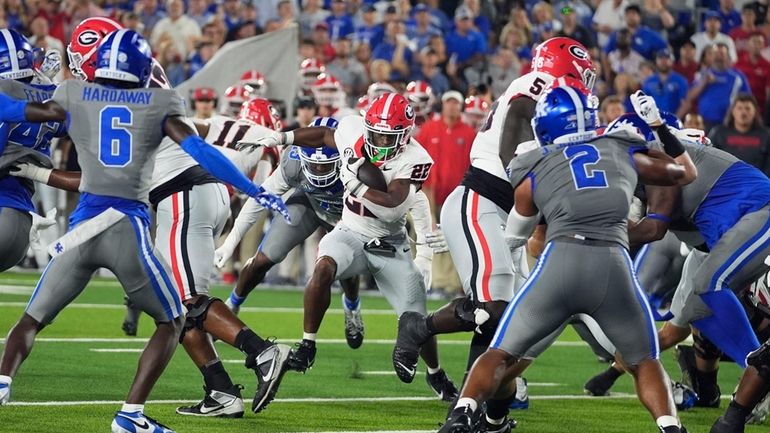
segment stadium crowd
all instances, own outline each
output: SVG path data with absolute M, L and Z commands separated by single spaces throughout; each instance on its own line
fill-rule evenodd
M 687 126 L 702 127 L 717 145 L 769 174 L 770 74 L 770 17 L 766 0 L 738 3 L 733 0 L 645 0 L 639 3 L 622 0 L 501 1 L 497 0 L 427 1 L 313 0 L 186 0 L 104 0 L 5 0 L 1 9 L 0 25 L 28 35 L 35 47 L 59 51 L 66 62 L 66 47 L 74 27 L 86 17 L 107 16 L 146 36 L 173 86 L 195 75 L 225 43 L 297 25 L 300 29 L 301 85 L 304 94 L 297 100 L 296 121 L 290 128 L 305 126 L 317 115 L 331 115 L 342 106 L 361 108 L 379 92 L 393 88 L 406 93 L 418 108 L 420 130 L 416 136 L 438 163 L 426 186 L 437 223 L 442 202 L 459 182 L 469 163 L 468 155 L 475 133 L 495 100 L 513 80 L 529 71 L 533 49 L 540 41 L 559 35 L 576 39 L 590 50 L 598 76 L 594 90 L 601 102 L 601 123 L 606 125 L 623 113 L 632 111 L 629 96 L 639 89 L 654 97 L 662 110 L 677 114 Z M 230 95 L 220 95 L 212 89 L 200 88 L 191 95 L 202 117 L 213 115 L 213 100 L 220 99 L 220 109 Z M 434 272 L 434 287 L 456 291 L 460 286 L 453 272 Z M 283 266 L 277 281 L 302 283 L 296 262 Z M 329 113 L 322 95 L 311 90 L 325 86 L 338 90 Z M 442 270 L 452 270 L 448 254 L 440 254 L 433 265 Z M 257 234 L 241 253 L 247 258 L 259 242 Z M 73 170 L 74 157 L 64 154 L 59 163 Z M 328 80 L 315 85 L 322 72 Z

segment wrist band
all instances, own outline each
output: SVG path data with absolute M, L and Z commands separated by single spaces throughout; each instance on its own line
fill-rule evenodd
M 294 133 L 293 131 L 283 132 L 284 136 L 283 138 L 284 144 L 290 145 L 294 143 Z
M 665 215 L 653 213 L 646 214 L 646 218 L 654 219 L 657 220 L 662 221 L 666 223 L 670 223 L 672 221 L 671 218 Z

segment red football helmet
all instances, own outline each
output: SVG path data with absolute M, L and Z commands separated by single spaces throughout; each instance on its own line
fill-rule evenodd
M 251 90 L 253 97 L 265 98 L 267 94 L 267 82 L 264 74 L 257 70 L 251 70 L 244 72 L 240 79 L 239 84 L 243 86 L 248 86 Z
M 599 101 L 597 96 L 593 94 L 589 88 L 587 88 L 583 81 L 579 79 L 574 78 L 570 76 L 563 76 L 554 80 L 549 88 L 550 89 L 558 87 L 571 87 L 578 90 L 582 93 L 587 97 L 589 103 L 595 108 L 599 108 Z
M 570 38 L 564 37 L 555 37 L 545 41 L 536 47 L 532 62 L 532 70 L 546 73 L 556 78 L 564 76 L 569 76 L 582 81 L 587 89 L 592 89 L 596 78 L 591 57 L 586 48 L 578 42 Z
M 306 93 L 310 92 L 311 87 L 318 79 L 321 74 L 325 72 L 325 66 L 317 59 L 313 58 L 309 58 L 302 61 L 299 70 L 299 82 L 301 90 Z
M 382 95 L 388 93 L 396 93 L 397 91 L 393 86 L 386 82 L 375 82 L 370 85 L 367 90 L 367 96 L 371 102 L 375 100 Z
M 370 100 L 369 100 L 368 96 L 364 95 L 359 98 L 355 107 L 355 110 L 363 116 L 365 116 L 367 110 L 370 104 Z
M 273 106 L 267 99 L 260 98 L 256 98 L 243 103 L 238 114 L 237 119 L 263 126 L 273 130 L 279 130 L 283 128 L 282 122 L 277 110 Z
M 475 96 L 471 96 L 466 99 L 462 117 L 464 122 L 472 127 L 472 128 L 477 129 L 483 124 L 488 115 L 490 108 L 489 102 Z
M 364 135 L 364 143 L 371 162 L 383 162 L 392 159 L 398 155 L 409 142 L 415 119 L 415 113 L 413 108 L 403 96 L 397 93 L 387 93 L 374 100 L 365 113 L 364 123 L 366 131 Z
M 235 85 L 227 88 L 224 95 L 224 103 L 221 108 L 220 113 L 225 116 L 234 117 L 239 113 L 242 104 L 250 99 L 250 92 L 246 87 L 239 85 Z
M 427 82 L 418 80 L 410 82 L 407 86 L 405 95 L 413 107 L 417 116 L 427 117 L 430 113 L 431 109 L 435 102 L 435 98 L 431 87 Z
M 91 17 L 84 20 L 74 28 L 71 36 L 71 40 L 66 49 L 69 61 L 68 65 L 72 75 L 81 80 L 88 81 L 93 81 L 96 67 L 96 51 L 103 38 L 112 32 L 124 28 L 121 24 L 109 18 L 103 17 Z
M 333 76 L 322 72 L 311 88 L 312 94 L 317 103 L 321 106 L 330 106 L 336 108 L 341 108 L 345 106 L 346 99 L 346 95 L 339 81 Z

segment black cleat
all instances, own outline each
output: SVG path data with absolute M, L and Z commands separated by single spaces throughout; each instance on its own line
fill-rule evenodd
M 443 426 L 439 429 L 438 433 L 470 433 L 474 431 L 475 420 L 473 411 L 467 406 L 462 406 L 451 411 L 449 416 Z
M 617 379 L 612 375 L 609 369 L 608 369 L 590 379 L 584 386 L 584 390 L 586 394 L 597 397 L 608 396 L 612 387 Z
M 289 356 L 288 367 L 291 370 L 304 373 L 313 366 L 316 354 L 316 345 L 315 341 L 303 339 L 301 342 L 295 344 L 295 348 L 291 350 L 291 352 Z
M 252 404 L 252 411 L 257 414 L 264 409 L 274 398 L 283 376 L 287 369 L 288 362 L 291 349 L 288 345 L 274 343 L 270 345 L 258 355 L 249 355 L 246 360 L 246 367 L 254 370 L 258 379 L 257 389 Z
M 682 373 L 682 379 L 681 383 L 690 387 L 697 393 L 698 392 L 697 385 L 697 370 L 695 360 L 695 352 L 692 346 L 682 345 L 677 345 L 674 352 L 677 362 Z
M 437 394 L 442 401 L 449 402 L 453 401 L 458 396 L 458 390 L 452 381 L 448 377 L 443 369 L 434 374 L 426 373 L 426 380 L 431 389 Z
M 421 346 L 431 335 L 425 323 L 425 318 L 422 314 L 415 312 L 404 312 L 398 320 L 398 333 L 395 346 L 392 355 L 392 360 L 395 372 L 401 381 L 407 383 L 411 383 L 415 377 L 419 353 Z
M 209 390 L 204 387 L 206 394 L 203 400 L 197 404 L 193 406 L 180 407 L 176 409 L 176 413 L 181 415 L 207 417 L 240 418 L 243 416 L 244 412 L 243 402 L 240 390 L 244 387 L 234 384 L 232 388 L 226 391 Z
M 512 429 L 516 428 L 517 424 L 517 421 L 511 418 L 506 417 L 502 423 L 498 425 L 493 424 L 489 422 L 486 418 L 486 416 L 482 416 L 476 427 L 476 433 L 510 433 Z
M 720 416 L 711 428 L 710 433 L 744 433 L 745 425 L 741 423 L 737 424 L 732 424 L 727 422 L 724 418 Z
M 141 310 L 135 306 L 128 296 L 124 296 L 124 302 L 126 306 L 126 314 L 122 325 L 122 329 L 127 336 L 137 336 L 139 318 L 141 314 Z

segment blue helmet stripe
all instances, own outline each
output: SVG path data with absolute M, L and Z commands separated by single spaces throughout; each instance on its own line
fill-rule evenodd
M 118 70 L 118 55 L 120 51 L 120 46 L 123 36 L 127 31 L 126 29 L 121 29 L 115 34 L 111 44 L 110 51 L 110 58 L 109 69 L 113 71 Z
M 585 108 L 582 103 L 581 98 L 573 88 L 566 86 L 560 88 L 565 90 L 568 95 L 572 101 L 575 108 L 575 114 L 577 118 L 577 133 L 585 133 L 585 119 L 584 112 Z

